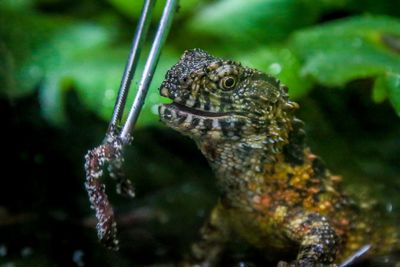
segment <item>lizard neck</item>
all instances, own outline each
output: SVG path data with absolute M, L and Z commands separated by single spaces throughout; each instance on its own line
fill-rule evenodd
M 278 158 L 284 158 L 291 164 L 301 164 L 304 156 L 304 134 L 302 122 L 294 118 L 283 128 L 279 128 L 279 132 L 269 129 L 269 131 L 242 138 L 237 141 L 227 141 L 206 139 L 197 141 L 197 144 L 204 155 L 215 172 L 218 184 L 224 198 L 228 200 L 230 204 L 236 203 L 240 205 L 240 202 L 249 200 L 256 194 L 261 194 L 265 183 L 264 166 L 269 163 L 275 164 Z

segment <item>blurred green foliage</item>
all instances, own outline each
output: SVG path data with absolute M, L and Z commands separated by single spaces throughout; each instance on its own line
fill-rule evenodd
M 388 99 L 398 114 L 400 114 L 400 21 L 396 7 L 400 6 L 400 1 L 304 0 L 255 0 L 251 1 L 233 0 L 209 1 L 191 0 L 182 2 L 168 41 L 161 58 L 138 125 L 148 125 L 158 121 L 156 105 L 164 100 L 158 94 L 157 88 L 163 79 L 166 70 L 178 60 L 181 53 L 188 48 L 200 47 L 215 55 L 240 61 L 246 65 L 260 69 L 277 76 L 289 86 L 291 98 L 298 98 L 306 94 L 317 85 L 344 89 L 349 82 L 360 79 L 371 79 L 373 83 L 371 97 L 378 103 Z M 49 121 L 57 125 L 64 125 L 66 121 L 64 105 L 65 91 L 75 90 L 83 104 L 106 121 L 110 118 L 117 90 L 128 53 L 131 37 L 140 12 L 141 1 L 110 0 L 103 2 L 98 12 L 84 19 L 78 11 L 75 16 L 42 12 L 34 8 L 35 5 L 51 5 L 51 1 L 3 0 L 0 4 L 0 69 L 1 95 L 15 99 L 39 89 L 42 113 Z M 153 30 L 162 11 L 163 1 L 159 1 L 154 13 Z M 345 13 L 344 18 L 325 19 L 333 12 Z M 132 85 L 134 91 L 138 81 L 139 71 Z

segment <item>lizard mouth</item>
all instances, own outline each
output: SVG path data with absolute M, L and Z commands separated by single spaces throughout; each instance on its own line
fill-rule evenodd
M 175 102 L 173 102 L 169 104 L 162 104 L 160 110 L 160 114 L 163 109 L 165 114 L 165 110 L 169 110 L 171 112 L 180 113 L 191 114 L 195 116 L 202 117 L 211 117 L 209 118 L 224 117 L 233 115 L 237 114 L 233 112 L 213 112 L 200 110 L 188 107 L 182 104 Z
M 225 117 L 235 115 L 239 113 L 230 111 L 224 112 L 211 111 L 207 111 L 189 106 L 185 104 L 181 97 L 174 97 L 171 93 L 171 89 L 167 86 L 162 86 L 160 90 L 160 95 L 164 97 L 168 98 L 174 102 L 167 104 L 161 104 L 159 107 L 159 113 L 162 119 L 164 118 L 166 119 L 174 117 L 178 117 L 192 115 L 191 117 L 216 118 L 221 117 Z
M 247 123 L 247 120 L 245 116 L 236 112 L 213 112 L 200 110 L 188 107 L 182 104 L 175 102 L 168 104 L 161 104 L 159 107 L 160 120 L 168 126 L 184 134 L 195 137 L 207 136 L 213 139 L 218 139 L 223 137 L 232 138 L 232 140 L 238 140 L 242 131 Z

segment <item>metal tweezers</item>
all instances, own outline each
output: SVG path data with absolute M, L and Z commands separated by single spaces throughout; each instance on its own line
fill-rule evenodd
M 85 186 L 88 193 L 91 206 L 95 211 L 97 220 L 97 231 L 99 239 L 109 248 L 114 250 L 118 250 L 118 241 L 116 236 L 117 230 L 112 206 L 108 200 L 104 185 L 100 180 L 103 175 L 103 169 L 107 165 L 109 176 L 117 181 L 116 189 L 118 193 L 131 197 L 135 196 L 132 184 L 127 178 L 122 169 L 123 161 L 123 149 L 126 145 L 130 144 L 133 138 L 131 134 L 139 115 L 149 88 L 163 45 L 164 44 L 171 26 L 174 14 L 177 10 L 178 0 L 166 0 L 164 9 L 139 82 L 135 98 L 126 120 L 122 125 L 122 119 L 132 79 L 135 73 L 142 46 L 148 31 L 151 20 L 151 15 L 155 5 L 156 0 L 145 0 L 133 39 L 127 63 L 125 67 L 113 113 L 105 138 L 101 144 L 88 152 L 85 157 L 85 165 L 86 177 Z
M 122 128 L 119 137 L 124 140 L 128 140 L 131 132 L 137 120 L 142 107 L 150 84 L 161 52 L 162 47 L 167 37 L 173 18 L 173 16 L 177 8 L 177 0 L 167 0 L 164 9 L 154 40 L 152 45 L 138 86 L 138 90 L 126 121 Z M 123 75 L 109 128 L 121 123 L 123 112 L 125 106 L 126 100 L 135 71 L 140 54 L 141 49 L 151 21 L 151 14 L 155 4 L 156 0 L 145 0 L 133 40 L 128 60 Z

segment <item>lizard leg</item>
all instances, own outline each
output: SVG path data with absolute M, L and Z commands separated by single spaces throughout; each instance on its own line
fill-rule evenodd
M 298 254 L 296 260 L 288 266 L 310 267 L 315 266 L 338 266 L 333 264 L 338 250 L 339 240 L 337 235 L 333 228 L 326 219 L 325 217 L 317 213 L 306 212 L 302 211 L 296 211 L 293 215 L 289 216 L 284 220 L 286 221 L 284 229 L 286 236 L 300 245 Z M 281 262 L 278 266 L 284 266 L 285 263 Z
M 224 207 L 219 203 L 212 211 L 209 217 L 203 226 L 200 231 L 201 239 L 197 242 L 192 245 L 191 252 L 191 259 L 189 264 L 187 263 L 183 265 L 196 266 L 215 266 L 221 253 L 228 238 L 228 234 L 229 230 L 223 215 L 224 211 Z

